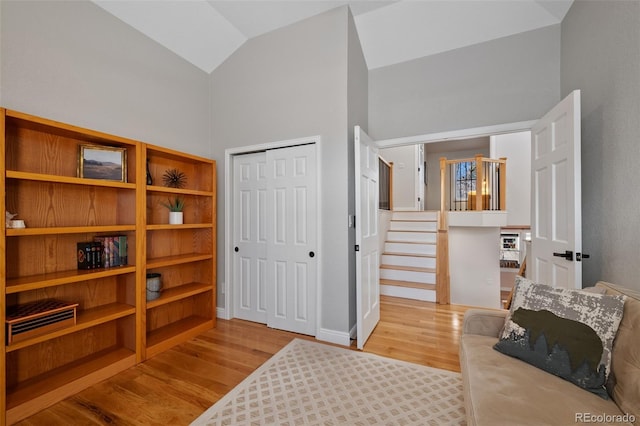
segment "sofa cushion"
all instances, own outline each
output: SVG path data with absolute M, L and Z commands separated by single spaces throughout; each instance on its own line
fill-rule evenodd
M 514 356 L 535 366 L 567 380 L 604 398 L 609 398 L 605 385 L 610 370 L 612 346 L 623 314 L 625 296 L 604 295 L 551 287 L 518 277 L 511 307 L 498 343 L 494 348 L 505 354 Z
M 640 291 L 636 291 L 605 282 L 598 282 L 597 286 L 606 289 L 606 294 L 622 294 L 627 296 L 624 309 L 624 314 L 613 346 L 611 374 L 607 386 L 610 394 L 623 412 L 633 414 L 635 418 L 635 424 L 640 426 Z
M 589 416 L 624 416 L 612 399 L 605 400 L 576 386 L 569 382 L 530 365 L 518 359 L 497 352 L 492 347 L 499 339 L 492 337 L 468 334 L 461 337 L 460 346 L 460 361 L 468 426 L 481 425 L 501 426 L 554 425 L 567 425 L 580 424 L 578 416 L 584 419 Z M 626 424 L 623 417 L 614 417 L 623 420 L 614 424 Z

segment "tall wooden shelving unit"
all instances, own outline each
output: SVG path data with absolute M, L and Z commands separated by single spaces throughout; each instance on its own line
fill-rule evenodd
M 0 356 L 1 379 L 0 425 L 11 424 L 87 387 L 134 365 L 215 325 L 216 252 L 215 161 L 167 150 L 140 142 L 89 130 L 0 108 L 0 166 L 4 179 L 0 194 L 1 209 L 14 213 L 28 225 L 23 229 L 8 229 L 3 221 L 1 226 L 4 237 L 0 241 L 0 318 L 3 324 L 0 336 L 4 344 Z M 50 298 L 79 304 L 76 324 L 7 345 L 5 322 L 7 307 Z M 127 182 L 78 178 L 77 170 L 79 146 L 86 144 L 124 148 L 127 153 Z M 76 242 L 92 240 L 97 235 L 127 234 L 128 246 L 128 266 L 78 271 L 76 261 Z M 187 189 L 173 189 L 146 185 L 146 159 L 159 180 L 166 169 L 176 168 L 187 174 Z M 166 225 L 167 209 L 158 205 L 161 198 L 171 194 L 186 197 L 185 225 Z M 147 271 L 162 272 L 165 291 L 158 300 L 145 302 Z
M 147 212 L 146 229 L 146 272 L 161 273 L 163 290 L 159 299 L 144 302 L 145 333 L 141 336 L 144 342 L 145 357 L 150 357 L 174 345 L 215 326 L 216 312 L 215 282 L 216 278 L 216 177 L 215 162 L 157 147 L 147 146 L 146 153 L 153 184 L 146 187 L 145 208 Z M 179 195 L 185 201 L 183 225 L 168 225 L 169 210 L 160 204 Z M 185 187 L 178 189 L 159 185 L 165 172 L 170 169 L 177 169 L 186 175 Z

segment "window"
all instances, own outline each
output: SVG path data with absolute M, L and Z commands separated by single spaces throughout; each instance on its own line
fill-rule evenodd
M 463 162 L 455 164 L 454 174 L 455 178 L 454 185 L 455 201 L 467 201 L 468 193 L 476 190 L 476 183 L 477 179 L 476 172 L 476 166 L 475 162 L 468 161 L 470 162 Z
M 383 159 L 379 157 L 379 209 L 387 210 L 391 210 L 391 165 L 383 160 Z

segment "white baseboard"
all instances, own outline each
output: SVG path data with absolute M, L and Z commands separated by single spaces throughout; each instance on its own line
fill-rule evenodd
M 323 341 L 340 345 L 346 346 L 350 346 L 351 341 L 350 334 L 352 332 L 341 332 L 333 330 L 325 329 L 320 329 L 316 337 L 317 340 Z
M 357 322 L 352 328 L 350 331 L 350 338 L 353 340 L 357 339 Z
M 357 331 L 355 324 L 349 333 L 335 331 L 335 330 L 324 329 L 320 329 L 316 337 L 317 340 L 323 341 L 340 345 L 346 346 L 350 346 L 352 336 L 354 339 Z M 224 319 L 230 319 L 227 315 L 227 310 L 223 307 L 217 307 L 216 312 L 217 318 Z
M 317 340 L 323 341 L 340 345 L 346 346 L 350 346 L 352 337 L 354 340 L 357 332 L 356 324 L 348 333 L 335 331 L 335 330 L 324 329 L 320 329 L 317 335 L 315 336 Z M 232 319 L 228 317 L 228 313 L 225 307 L 217 307 L 216 312 L 217 318 L 224 319 Z
M 384 285 L 380 285 L 380 294 L 382 295 L 405 298 L 410 299 L 434 302 L 436 301 L 436 294 L 434 290 L 419 289 L 407 287 L 394 286 Z
M 225 319 L 227 320 L 231 318 L 228 318 L 226 308 L 224 307 L 217 307 L 216 310 L 216 317 L 221 319 Z

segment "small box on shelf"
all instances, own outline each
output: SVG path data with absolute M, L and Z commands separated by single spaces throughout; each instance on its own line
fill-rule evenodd
M 53 299 L 48 299 L 26 304 L 13 306 L 7 309 L 6 323 L 7 331 L 7 345 L 62 328 L 76 324 L 76 309 L 79 303 L 69 303 Z
M 152 301 L 158 299 L 160 295 L 162 288 L 161 273 L 146 273 L 146 301 Z

